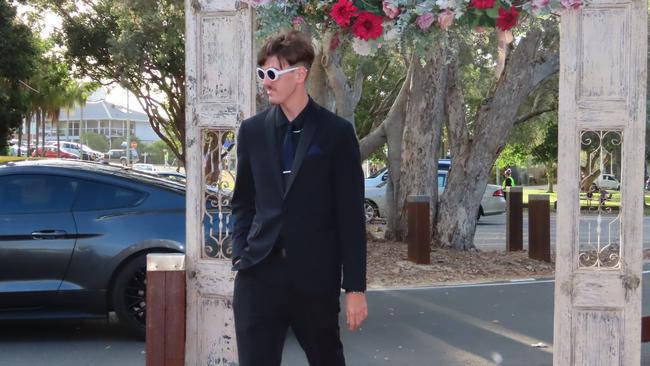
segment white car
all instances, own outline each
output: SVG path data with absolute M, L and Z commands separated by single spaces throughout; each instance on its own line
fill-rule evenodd
M 595 182 L 598 188 L 605 189 L 615 190 L 619 190 L 620 188 L 620 183 L 614 175 L 610 174 L 602 174 Z
M 367 222 L 379 216 L 383 218 L 387 217 L 386 185 L 388 180 L 388 171 L 384 170 L 376 175 L 365 180 L 365 201 L 364 208 Z M 503 190 L 500 186 L 496 185 L 488 184 L 482 198 L 479 209 L 477 220 L 482 216 L 494 215 L 505 213 L 506 209 L 506 203 Z M 438 189 L 439 197 L 444 191 L 448 174 L 448 170 L 438 170 Z
M 137 163 L 132 165 L 132 169 L 134 170 L 152 173 L 156 171 L 155 167 L 151 164 L 141 163 Z

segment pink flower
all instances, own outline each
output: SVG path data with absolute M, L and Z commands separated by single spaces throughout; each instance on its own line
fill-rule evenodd
M 561 3 L 565 8 L 570 9 L 575 9 L 573 10 L 579 9 L 582 5 L 582 4 L 581 0 L 560 0 Z
M 532 11 L 537 11 L 545 7 L 549 4 L 550 0 L 532 0 L 531 3 L 531 8 L 534 10 Z
M 422 30 L 426 30 L 427 29 L 431 26 L 435 19 L 434 15 L 430 12 L 426 12 L 416 18 L 416 23 Z
M 304 18 L 300 16 L 297 16 L 292 19 L 292 25 L 300 25 L 304 23 Z
M 400 11 L 398 7 L 392 4 L 388 1 L 384 0 L 382 4 L 382 7 L 384 12 L 388 18 L 393 19 L 398 15 L 399 15 Z
M 479 34 L 483 33 L 487 30 L 485 28 L 481 26 L 477 26 L 476 28 L 475 26 L 474 32 L 478 33 Z
M 442 30 L 446 30 L 453 23 L 454 19 L 454 13 L 450 10 L 448 9 L 444 11 L 440 13 L 439 12 L 438 19 L 439 25 Z

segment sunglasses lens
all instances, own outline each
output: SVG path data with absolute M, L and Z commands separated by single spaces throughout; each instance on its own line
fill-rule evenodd
M 272 69 L 268 69 L 266 73 L 269 79 L 272 81 L 276 80 L 277 76 L 277 73 Z
M 257 75 L 260 80 L 263 80 L 265 78 L 265 74 L 263 70 L 258 68 L 257 71 Z

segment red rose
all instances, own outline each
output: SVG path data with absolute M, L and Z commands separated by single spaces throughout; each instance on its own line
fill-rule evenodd
M 352 30 L 355 36 L 363 40 L 367 41 L 370 39 L 376 39 L 380 37 L 383 31 L 382 22 L 382 17 L 367 11 L 364 11 L 359 14 L 352 27 Z
M 342 27 L 346 27 L 350 25 L 351 18 L 358 15 L 358 9 L 351 1 L 347 0 L 339 0 L 332 8 L 330 15 L 338 25 Z
M 500 29 L 504 31 L 508 30 L 514 27 L 517 23 L 518 17 L 518 13 L 513 5 L 507 10 L 500 6 L 499 11 L 499 16 L 496 21 L 496 26 Z
M 471 0 L 471 3 L 475 8 L 480 9 L 489 9 L 493 7 L 495 2 L 495 0 Z

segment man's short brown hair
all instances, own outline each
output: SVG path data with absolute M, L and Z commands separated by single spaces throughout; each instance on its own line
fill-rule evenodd
M 257 62 L 258 66 L 264 65 L 268 58 L 275 56 L 282 62 L 286 62 L 290 65 L 295 65 L 299 64 L 308 68 L 310 68 L 315 56 L 313 47 L 310 41 L 306 38 L 298 31 L 294 30 L 282 33 L 268 40 L 261 48 L 257 57 Z

